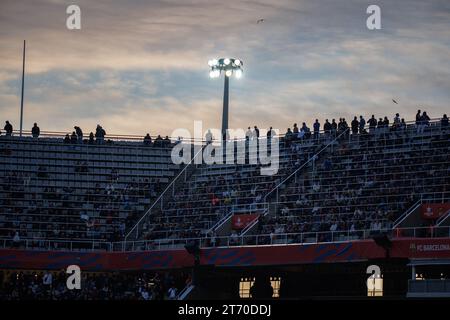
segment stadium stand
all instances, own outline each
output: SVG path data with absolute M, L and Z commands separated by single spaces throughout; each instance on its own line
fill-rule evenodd
M 142 214 L 163 188 L 173 177 L 180 167 L 171 163 L 170 148 L 144 145 L 140 142 L 128 141 L 117 141 L 113 143 L 97 144 L 84 143 L 66 144 L 59 138 L 42 135 L 39 139 L 27 137 L 0 137 L 0 187 L 2 191 L 0 201 L 0 238 L 10 239 L 17 233 L 16 239 L 31 239 L 36 242 L 30 246 L 44 246 L 41 241 L 54 239 L 71 241 L 72 245 L 76 240 L 117 241 L 123 238 L 126 228 L 134 223 L 134 219 Z
M 185 287 L 192 281 L 190 274 L 182 271 L 174 272 L 153 272 L 93 273 L 83 273 L 82 285 L 81 290 L 69 290 L 66 285 L 67 275 L 64 271 L 56 271 L 42 270 L 38 271 L 20 270 L 5 270 L 0 272 L 0 301 L 30 300 L 150 300 L 175 300 Z
M 396 220 L 417 202 L 446 201 L 450 198 L 447 181 L 450 176 L 448 120 L 424 121 L 407 124 L 397 116 L 391 127 L 388 120 L 360 127 L 353 121 L 350 128 L 344 119 L 327 125 L 319 134 L 317 124 L 313 133 L 305 126 L 288 131 L 280 140 L 279 171 L 273 176 L 260 175 L 261 164 L 250 164 L 248 152 L 245 164 L 195 164 L 193 160 L 184 166 L 172 165 L 168 139 L 156 138 L 153 143 L 147 138 L 138 142 L 120 139 L 101 141 L 64 141 L 41 134 L 40 138 L 0 136 L 0 184 L 3 190 L 0 202 L 0 236 L 5 246 L 22 246 L 55 249 L 140 250 L 156 248 L 180 248 L 192 240 L 201 242 L 201 246 L 242 245 L 285 243 L 330 242 L 367 238 L 384 231 L 391 230 Z M 233 224 L 234 218 L 253 215 L 254 219 L 237 229 Z M 260 137 L 259 143 L 269 143 Z

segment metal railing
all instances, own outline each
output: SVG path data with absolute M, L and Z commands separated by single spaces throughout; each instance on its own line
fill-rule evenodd
M 422 204 L 427 203 L 437 202 L 438 203 L 443 203 L 450 200 L 449 198 L 441 197 L 435 197 L 436 194 L 440 194 L 442 192 L 438 192 L 434 193 L 431 193 L 421 194 L 420 198 L 394 222 L 393 227 L 393 228 L 397 228 L 397 226 L 401 224 L 405 219 L 422 205 Z M 436 225 L 439 225 L 439 221 L 440 220 L 436 221 Z M 443 215 L 441 218 L 445 216 L 447 215 Z
M 130 251 L 163 250 L 172 250 L 183 249 L 185 245 L 194 241 L 198 243 L 201 248 L 220 247 L 279 245 L 308 244 L 335 243 L 370 239 L 377 234 L 385 234 L 395 239 L 404 238 L 450 238 L 450 226 L 443 227 L 420 227 L 368 230 L 370 229 L 356 230 L 311 232 L 295 233 L 278 233 L 251 235 L 241 236 L 237 235 L 217 237 L 212 238 L 207 236 L 198 238 L 168 239 L 128 241 L 125 246 L 125 241 L 115 242 L 83 241 L 49 240 L 23 239 L 16 241 L 9 239 L 0 239 L 0 244 L 1 248 L 16 248 L 32 250 L 58 250 L 81 251 Z

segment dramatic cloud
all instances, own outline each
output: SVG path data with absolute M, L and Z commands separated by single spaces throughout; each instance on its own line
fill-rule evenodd
M 203 120 L 205 127 L 221 127 L 222 81 L 209 79 L 207 62 L 211 57 L 229 56 L 241 58 L 245 64 L 243 79 L 231 81 L 230 127 L 272 126 L 283 131 L 294 122 L 320 120 L 358 115 L 392 116 L 397 111 L 407 119 L 411 119 L 419 105 L 437 118 L 450 110 L 450 2 L 443 0 L 420 1 L 416 0 L 377 1 L 382 13 L 382 30 L 369 31 L 366 27 L 368 1 L 302 0 L 243 0 L 221 1 L 212 0 L 94 1 L 31 0 L 25 1 L 1 0 L 0 6 L 0 120 L 9 119 L 18 128 L 20 97 L 22 39 L 27 39 L 27 68 L 24 124 L 27 130 L 37 121 L 42 130 L 69 131 L 75 123 L 90 132 L 99 122 L 112 134 L 169 134 L 178 127 L 192 128 L 194 120 Z M 66 7 L 70 4 L 80 5 L 82 17 L 82 29 L 78 31 L 66 30 Z M 396 98 L 400 105 L 392 105 L 391 98 Z M 266 21 L 257 24 L 262 17 Z

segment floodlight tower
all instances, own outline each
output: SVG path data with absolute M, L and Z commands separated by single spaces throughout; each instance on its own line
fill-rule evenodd
M 224 72 L 224 91 L 223 104 L 222 127 L 222 136 L 226 138 L 226 132 L 228 129 L 229 98 L 229 78 L 234 74 L 237 79 L 242 78 L 243 69 L 243 65 L 242 61 L 238 59 L 226 58 L 219 59 L 213 59 L 208 62 L 210 69 L 210 78 L 216 78 L 220 77 L 221 73 Z

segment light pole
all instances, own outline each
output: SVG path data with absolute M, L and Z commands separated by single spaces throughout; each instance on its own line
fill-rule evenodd
M 242 61 L 238 59 L 227 58 L 223 58 L 219 59 L 214 59 L 209 61 L 208 63 L 210 67 L 210 78 L 219 78 L 222 72 L 225 74 L 224 79 L 224 92 L 223 103 L 222 126 L 222 136 L 225 141 L 226 137 L 226 132 L 228 129 L 229 98 L 229 78 L 234 74 L 237 79 L 241 78 L 243 70 L 243 65 Z
M 20 120 L 20 137 L 22 137 L 23 125 L 23 111 L 24 93 L 24 85 L 25 67 L 25 56 L 26 46 L 26 42 L 24 39 L 23 46 L 23 62 L 22 79 L 21 98 Z

